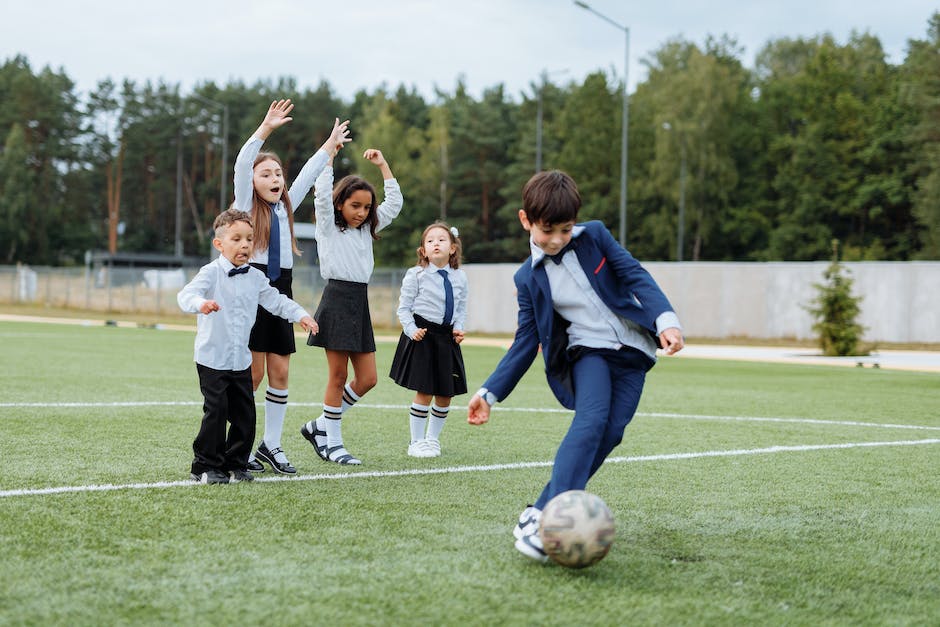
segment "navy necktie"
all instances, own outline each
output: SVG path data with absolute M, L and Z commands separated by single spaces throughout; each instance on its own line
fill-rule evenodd
M 446 270 L 441 269 L 436 272 L 441 275 L 443 279 L 443 283 L 445 298 L 444 316 L 442 324 L 447 325 L 451 323 L 454 309 L 454 302 L 453 289 Z
M 281 273 L 280 262 L 280 245 L 279 220 L 274 208 L 272 205 L 270 214 L 271 222 L 270 235 L 268 249 L 268 253 L 267 276 L 272 282 L 278 279 Z
M 233 268 L 229 270 L 228 275 L 230 277 L 241 274 L 245 274 L 249 272 L 250 266 L 247 264 L 243 266 L 238 268 Z

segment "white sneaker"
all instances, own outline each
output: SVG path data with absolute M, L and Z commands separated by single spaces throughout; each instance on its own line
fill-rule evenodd
M 515 541 L 515 548 L 529 558 L 543 563 L 547 561 L 548 557 L 544 550 L 542 541 L 537 532 L 525 535 Z
M 437 457 L 441 456 L 441 444 L 439 439 L 433 438 L 428 438 L 423 440 L 427 458 L 428 457 Z
M 518 523 L 513 529 L 514 537 L 520 539 L 527 535 L 537 533 L 541 514 L 542 511 L 530 505 L 526 507 L 520 515 Z
M 422 458 L 431 457 L 427 448 L 426 445 L 427 440 L 421 439 L 423 440 L 417 440 L 409 445 L 407 453 L 410 457 Z

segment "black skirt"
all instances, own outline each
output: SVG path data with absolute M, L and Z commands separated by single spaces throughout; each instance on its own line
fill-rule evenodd
M 294 329 L 293 323 L 269 312 L 259 305 L 257 309 L 256 320 L 249 337 L 249 347 L 251 351 L 284 355 L 288 355 L 296 352 Z M 280 277 L 270 284 L 281 293 L 292 299 L 292 270 L 282 268 Z M 266 273 L 267 265 L 252 263 L 251 265 Z
M 415 322 L 419 328 L 426 328 L 427 332 L 421 341 L 414 341 L 403 333 L 401 334 L 389 375 L 399 386 L 425 394 L 446 397 L 453 397 L 467 392 L 465 369 L 460 346 L 454 340 L 452 334 L 453 326 L 434 323 L 415 315 Z
M 375 343 L 368 302 L 368 284 L 330 279 L 323 291 L 320 302 L 314 317 L 319 327 L 319 333 L 308 335 L 307 344 L 337 351 L 356 353 L 376 352 Z

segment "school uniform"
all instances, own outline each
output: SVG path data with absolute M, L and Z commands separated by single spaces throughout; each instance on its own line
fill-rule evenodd
M 534 506 L 540 511 L 551 497 L 571 489 L 582 489 L 620 440 L 638 405 L 647 371 L 656 363 L 656 334 L 670 327 L 681 328 L 670 303 L 645 268 L 616 242 L 602 222 L 593 221 L 574 226 L 570 246 L 552 258 L 530 242 L 532 254 L 514 275 L 519 306 L 518 327 L 510 349 L 478 393 L 491 405 L 506 398 L 528 369 L 541 346 L 549 386 L 562 406 L 576 410 L 572 423 L 557 452 L 551 478 Z
M 293 248 L 287 207 L 283 201 L 271 204 L 272 218 L 271 236 L 268 248 L 253 251 L 250 263 L 268 276 L 271 284 L 281 293 L 292 299 Z M 253 351 L 288 355 L 296 352 L 293 325 L 259 306 L 256 321 L 249 338 L 249 348 Z M 253 136 L 242 146 L 236 159 L 234 180 L 235 208 L 252 214 L 254 193 L 253 180 L 254 161 L 263 146 L 264 140 Z M 329 154 L 321 149 L 309 158 L 289 188 L 288 193 L 293 211 L 297 210 L 329 160 Z M 277 257 L 277 270 L 269 265 L 270 257 Z M 270 255 L 274 247 L 277 251 L 277 255 Z
M 220 257 L 201 268 L 197 274 L 177 295 L 178 304 L 185 313 L 198 313 L 194 355 L 204 400 L 204 414 L 199 432 L 193 444 L 194 456 L 191 473 L 198 475 L 212 468 L 223 472 L 245 469 L 254 439 L 256 416 L 250 369 L 252 358 L 247 342 L 259 306 L 292 322 L 298 321 L 309 314 L 298 304 L 278 292 L 261 271 L 247 265 L 237 268 L 225 257 Z M 208 315 L 200 313 L 200 307 L 208 300 L 215 300 L 221 309 Z
M 365 223 L 357 228 L 340 227 L 335 222 L 332 196 L 334 173 L 332 166 L 326 166 L 316 180 L 315 187 L 316 238 L 321 275 L 327 282 L 314 317 L 319 325 L 319 332 L 308 337 L 307 344 L 332 350 L 359 353 L 376 351 L 368 301 L 368 283 L 374 269 L 373 241 L 369 226 Z M 377 232 L 387 227 L 400 212 L 403 204 L 400 188 L 395 178 L 384 180 L 384 201 L 375 209 L 378 219 Z
M 403 328 L 391 367 L 389 376 L 400 386 L 425 394 L 447 397 L 463 394 L 467 392 L 465 369 L 460 345 L 453 340 L 453 330 L 464 330 L 468 289 L 466 274 L 462 270 L 449 267 L 439 268 L 429 263 L 426 267 L 416 266 L 409 269 L 403 278 L 397 314 Z M 411 338 L 419 328 L 428 329 L 422 341 L 415 341 Z M 447 311 L 449 299 L 451 311 Z M 441 272 L 446 276 L 447 286 Z M 448 288 L 451 294 L 448 300 Z

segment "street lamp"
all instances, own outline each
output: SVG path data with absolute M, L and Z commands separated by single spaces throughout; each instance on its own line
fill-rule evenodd
M 548 81 L 549 76 L 555 74 L 562 74 L 568 72 L 567 68 L 550 72 L 544 69 L 541 74 L 541 83 L 537 89 L 537 114 L 536 137 L 536 155 L 535 172 L 538 173 L 542 171 L 542 139 L 543 117 L 543 93 Z
M 685 216 L 685 200 L 686 178 L 686 148 L 684 135 L 677 130 L 678 139 L 680 147 L 680 178 L 679 201 L 679 210 L 677 232 L 677 241 L 676 258 L 679 262 L 683 261 Z M 665 122 L 661 125 L 666 131 L 671 131 L 672 127 L 669 122 Z
M 624 32 L 625 38 L 625 58 L 623 88 L 621 149 L 620 229 L 620 235 L 619 240 L 621 245 L 626 247 L 627 223 L 627 175 L 628 153 L 628 123 L 629 115 L 628 92 L 629 50 L 630 33 L 629 28 L 596 11 L 586 3 L 580 0 L 574 0 L 574 4 L 594 14 L 605 21 Z
M 220 135 L 222 147 L 221 154 L 220 181 L 220 197 L 219 212 L 226 210 L 226 194 L 227 190 L 226 185 L 227 178 L 225 174 L 228 157 L 228 144 L 227 140 L 228 134 L 229 109 L 227 104 L 211 100 L 196 93 L 192 93 L 191 97 L 208 105 L 221 108 L 221 115 Z

